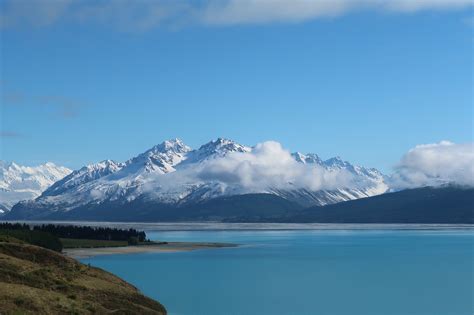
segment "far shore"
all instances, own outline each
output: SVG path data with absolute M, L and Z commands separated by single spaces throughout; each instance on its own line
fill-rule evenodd
M 88 258 L 101 255 L 130 254 L 142 253 L 177 252 L 192 251 L 202 249 L 212 249 L 236 247 L 240 246 L 236 244 L 226 243 L 198 242 L 168 242 L 163 244 L 141 245 L 113 247 L 82 248 L 66 248 L 62 250 L 63 254 L 76 259 Z

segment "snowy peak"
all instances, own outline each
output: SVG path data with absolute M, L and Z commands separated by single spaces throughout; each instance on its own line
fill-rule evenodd
M 202 146 L 196 151 L 209 156 L 214 155 L 223 156 L 230 152 L 242 152 L 240 153 L 249 152 L 252 150 L 250 148 L 237 143 L 231 140 L 223 138 L 219 138 L 212 141 Z
M 373 168 L 366 168 L 361 166 L 353 165 L 347 161 L 343 161 L 339 156 L 331 158 L 322 163 L 330 170 L 344 169 L 356 175 L 365 177 L 373 179 L 378 179 L 383 180 L 384 176 L 381 172 Z
M 198 149 L 190 152 L 186 163 L 194 163 L 203 161 L 209 159 L 219 157 L 223 157 L 232 152 L 238 152 L 243 153 L 252 151 L 250 147 L 246 147 L 231 140 L 223 138 L 219 138 L 203 145 Z
M 180 139 L 176 138 L 177 139 L 173 139 L 167 140 L 155 146 L 149 150 L 144 153 L 146 155 L 151 156 L 149 155 L 162 154 L 170 153 L 179 154 L 184 154 L 192 150 L 191 149 L 191 148 L 184 144 Z
M 53 182 L 63 177 L 71 172 L 68 168 L 57 166 L 53 163 L 49 162 L 44 164 L 32 167 L 19 165 L 13 162 L 10 163 L 2 161 L 0 164 L 0 187 L 7 189 L 21 189 L 44 190 Z
M 303 154 L 299 152 L 294 152 L 296 153 L 292 153 L 293 158 L 298 162 L 305 164 L 315 164 L 322 165 L 323 161 L 321 159 L 317 154 L 311 153 L 307 154 Z
M 352 166 L 349 162 L 345 161 L 344 161 L 338 156 L 331 158 L 324 161 L 324 163 L 327 167 L 336 169 L 339 168 L 347 168 L 348 166 Z
M 0 211 L 5 211 L 10 209 L 13 205 L 19 201 L 34 198 L 38 196 L 51 185 L 65 176 L 71 173 L 71 170 L 65 167 L 54 165 L 56 164 L 50 162 L 36 166 L 22 166 L 12 162 L 0 161 Z
M 160 147 L 160 149 L 164 152 L 173 151 L 171 152 L 180 153 L 186 153 L 192 150 L 189 146 L 185 145 L 181 139 L 176 138 L 169 140 L 165 141 L 156 147 Z
M 171 139 L 157 145 L 127 162 L 126 172 L 131 173 L 136 173 L 142 170 L 148 173 L 158 173 L 163 174 L 175 171 L 174 166 L 180 163 L 186 158 L 186 154 L 191 151 L 191 148 L 186 145 L 179 139 Z
M 123 163 L 116 162 L 112 160 L 105 160 L 94 164 L 90 164 L 78 170 L 74 171 L 67 176 L 53 184 L 52 186 L 45 191 L 43 195 L 48 196 L 58 195 L 67 190 L 78 186 L 84 183 L 86 183 L 114 173 L 122 169 L 126 165 Z
M 79 170 L 79 172 L 100 174 L 102 176 L 108 174 L 113 173 L 121 169 L 125 164 L 111 160 L 105 160 L 98 163 L 93 164 L 89 164 L 89 165 Z
M 343 160 L 338 156 L 328 159 L 324 161 L 316 154 L 311 153 L 307 154 L 303 154 L 298 152 L 291 154 L 296 161 L 305 164 L 315 164 L 320 166 L 329 171 L 347 171 L 356 177 L 360 181 L 364 180 L 372 182 L 374 185 L 368 193 L 371 195 L 385 192 L 388 188 L 384 182 L 386 178 L 381 172 L 373 168 L 367 168 L 360 166 L 354 165 L 347 161 Z

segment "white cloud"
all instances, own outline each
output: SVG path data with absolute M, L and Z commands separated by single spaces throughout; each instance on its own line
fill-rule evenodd
M 55 23 L 63 16 L 67 15 L 67 11 L 72 4 L 72 0 L 32 0 L 28 1 L 5 1 L 0 4 L 0 28 L 4 28 L 22 25 L 25 26 L 32 26 L 41 27 L 50 25 Z
M 273 189 L 291 189 L 305 188 L 313 191 L 324 190 L 331 190 L 339 188 L 358 188 L 362 186 L 375 185 L 371 181 L 363 182 L 352 173 L 344 169 L 329 170 L 316 164 L 305 164 L 297 162 L 287 150 L 283 149 L 280 143 L 272 141 L 268 141 L 256 145 L 251 152 L 242 153 L 238 152 L 229 153 L 225 156 L 212 159 L 205 162 L 180 168 L 176 172 L 155 176 L 146 184 L 150 192 L 160 187 L 160 193 L 166 191 L 172 194 L 178 191 L 182 191 L 183 187 L 200 183 L 206 185 L 216 185 L 222 189 L 242 193 L 268 192 Z
M 455 183 L 461 185 L 474 186 L 474 143 L 461 144 L 457 144 L 447 141 L 443 141 L 433 144 L 418 145 L 406 153 L 396 167 L 396 171 L 392 176 L 392 180 L 391 187 L 395 189 L 411 188 L 423 186 L 434 186 L 449 183 Z
M 212 159 L 205 162 L 181 167 L 175 172 L 146 179 L 148 189 L 151 193 L 160 186 L 160 193 L 166 192 L 172 195 L 183 191 L 183 187 L 192 187 L 199 184 L 217 187 L 224 193 L 243 193 L 268 192 L 274 189 L 290 190 L 303 188 L 311 191 L 376 187 L 385 187 L 387 183 L 390 188 L 396 190 L 428 186 L 436 186 L 449 183 L 455 183 L 461 185 L 474 186 L 474 144 L 456 144 L 446 141 L 434 144 L 419 145 L 407 152 L 395 167 L 395 171 L 384 184 L 379 182 L 375 179 L 365 178 L 358 176 L 346 169 L 326 168 L 317 164 L 305 164 L 297 162 L 278 142 L 268 141 L 256 145 L 251 152 L 242 153 L 238 152 L 232 152 L 223 157 Z
M 285 23 L 290 22 L 299 22 L 326 17 L 339 16 L 362 10 L 371 10 L 407 13 L 425 10 L 448 10 L 470 8 L 474 5 L 472 0 L 393 0 L 389 1 L 381 0 L 210 0 L 206 1 L 126 0 L 103 1 L 97 0 L 84 0 L 80 1 L 62 0 L 31 0 L 25 1 L 7 0 L 0 3 L 0 27 L 28 26 L 42 27 L 61 22 L 76 23 L 92 23 L 101 24 L 123 30 L 146 30 L 165 25 L 172 26 L 187 24 L 223 25 L 244 24 L 259 24 L 277 22 Z
M 347 12 L 351 9 L 357 7 L 360 1 L 335 0 L 331 1 L 318 1 L 296 0 L 289 1 L 285 0 L 276 0 L 272 1 L 266 0 L 229 0 L 231 1 L 215 2 L 208 6 L 203 12 L 202 19 L 204 23 L 213 24 L 247 24 L 275 22 L 297 22 L 329 16 L 336 16 Z
M 404 12 L 414 12 L 424 10 L 446 10 L 459 9 L 467 7 L 472 7 L 474 1 L 470 0 L 397 0 L 395 1 L 385 1 L 384 7 L 390 10 Z
M 354 186 L 353 175 L 345 170 L 329 171 L 318 165 L 304 164 L 296 162 L 289 152 L 283 149 L 280 143 L 272 141 L 268 141 L 256 145 L 250 153 L 242 153 L 234 152 L 222 158 L 211 160 L 203 165 L 196 175 L 203 180 L 216 180 L 232 184 L 236 184 L 253 190 L 264 189 L 269 187 L 278 188 L 289 188 L 287 187 L 299 188 L 304 187 L 312 190 L 331 189 Z
M 428 10 L 450 10 L 466 8 L 473 6 L 473 0 L 392 0 L 388 1 L 384 0 L 231 0 L 227 1 L 211 1 L 209 6 L 206 7 L 202 16 L 202 21 L 209 24 L 225 25 L 232 24 L 250 24 L 276 22 L 298 22 L 326 17 L 342 16 L 356 11 L 365 10 L 371 10 L 406 13 Z

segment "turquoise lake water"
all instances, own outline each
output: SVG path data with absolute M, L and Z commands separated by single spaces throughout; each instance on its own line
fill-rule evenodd
M 473 270 L 474 230 L 438 230 L 302 230 L 280 231 L 148 231 L 147 236 L 154 240 L 185 241 L 228 242 L 242 244 L 239 248 L 213 249 L 174 253 L 152 253 L 128 255 L 99 256 L 81 260 L 112 272 L 138 287 L 143 293 L 162 302 L 171 314 L 220 314 L 331 314 L 347 314 L 376 315 L 385 314 L 474 315 Z

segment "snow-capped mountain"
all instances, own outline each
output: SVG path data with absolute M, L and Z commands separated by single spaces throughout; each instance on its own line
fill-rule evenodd
M 304 164 L 315 165 L 319 166 L 330 173 L 335 172 L 345 171 L 353 175 L 356 179 L 365 184 L 354 187 L 346 187 L 342 186 L 335 189 L 331 189 L 313 190 L 305 188 L 301 188 L 292 190 L 273 190 L 274 193 L 289 200 L 295 201 L 306 206 L 320 206 L 382 194 L 388 190 L 388 186 L 385 182 L 386 178 L 381 172 L 373 168 L 367 168 L 359 166 L 355 166 L 348 162 L 343 160 L 339 157 L 335 157 L 324 161 L 315 153 L 304 154 L 297 152 L 292 154 L 296 161 Z
M 21 166 L 13 162 L 9 163 L 0 160 L 0 213 L 10 210 L 13 205 L 22 200 L 29 200 L 37 197 L 45 190 L 58 180 L 71 173 L 71 170 L 65 167 L 57 166 L 52 163 L 46 163 L 42 165 L 32 167 L 26 166 Z
M 203 145 L 197 150 L 190 151 L 183 165 L 202 162 L 211 159 L 222 157 L 226 155 L 231 152 L 246 153 L 251 151 L 251 148 L 239 144 L 231 140 L 220 138 L 216 140 Z
M 376 170 L 353 165 L 338 158 L 334 158 L 324 161 L 315 154 L 290 153 L 282 149 L 280 145 L 274 142 L 261 144 L 254 147 L 243 146 L 231 140 L 219 138 L 193 150 L 178 139 L 166 141 L 123 163 L 108 160 L 87 166 L 73 172 L 53 185 L 34 201 L 19 203 L 12 211 L 32 213 L 75 213 L 79 211 L 87 211 L 91 213 L 97 209 L 120 212 L 121 213 L 132 206 L 130 217 L 142 206 L 147 212 L 151 209 L 164 209 L 192 207 L 217 198 L 250 194 L 269 194 L 301 206 L 322 205 L 381 194 L 387 190 L 384 175 Z
M 84 167 L 80 169 L 69 173 L 69 175 L 64 177 L 53 184 L 49 188 L 45 193 L 45 195 L 57 195 L 67 191 L 78 187 L 83 184 L 93 181 L 102 177 L 113 173 L 123 168 L 125 165 L 124 163 L 120 163 L 110 160 L 105 160 L 98 163 L 89 165 Z
M 187 158 L 187 153 L 192 152 L 191 148 L 186 145 L 179 139 L 175 139 L 166 141 L 137 156 L 126 162 L 124 172 L 130 174 L 134 173 L 137 174 L 141 172 L 163 174 L 175 171 L 175 166 Z

